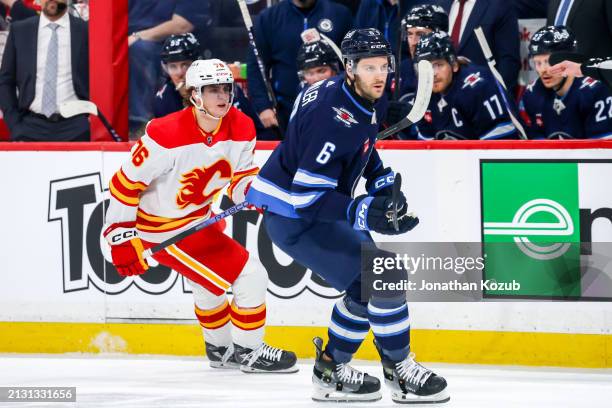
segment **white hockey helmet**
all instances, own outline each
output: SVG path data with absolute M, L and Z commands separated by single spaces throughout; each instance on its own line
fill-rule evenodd
M 197 109 L 204 112 L 215 119 L 220 119 L 209 114 L 203 107 L 202 88 L 207 85 L 226 84 L 231 84 L 229 107 L 233 105 L 234 89 L 234 80 L 232 72 L 226 63 L 218 59 L 210 59 L 206 60 L 197 60 L 193 62 L 186 72 L 185 82 L 187 88 L 194 88 L 199 98 L 198 103 L 191 95 L 190 100 Z

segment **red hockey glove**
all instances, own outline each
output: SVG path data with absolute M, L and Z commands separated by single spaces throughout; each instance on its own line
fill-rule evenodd
M 121 276 L 129 276 L 142 274 L 150 268 L 146 260 L 142 258 L 142 253 L 144 249 L 142 242 L 138 237 L 134 222 L 128 223 L 118 223 L 112 225 L 104 231 L 104 236 L 111 247 L 112 262 Z

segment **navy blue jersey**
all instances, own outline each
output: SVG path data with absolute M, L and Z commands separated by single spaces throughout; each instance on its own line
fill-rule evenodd
M 410 58 L 402 60 L 400 67 L 400 97 L 410 93 L 416 92 L 418 82 L 414 64 L 413 60 Z
M 158 91 L 155 96 L 153 104 L 153 113 L 155 118 L 161 117 L 180 110 L 184 108 L 181 95 L 175 88 L 174 84 L 171 80 L 167 80 L 164 84 Z
M 309 28 L 315 28 L 339 45 L 345 35 L 352 27 L 352 17 L 350 11 L 344 6 L 325 0 L 318 0 L 311 11 L 305 14 L 289 0 L 284 0 L 276 5 L 262 11 L 254 22 L 254 33 L 259 53 L 266 68 L 270 73 L 271 81 L 278 103 L 289 112 L 296 96 L 299 80 L 297 73 L 297 54 L 302 41 L 300 37 L 301 32 Z M 266 89 L 254 55 L 252 51 L 248 53 L 247 65 L 249 93 L 254 106 L 259 113 L 273 106 L 267 95 Z
M 378 126 L 373 106 L 350 91 L 342 75 L 315 84 L 301 92 L 296 99 L 285 138 L 273 152 L 252 184 L 246 200 L 268 211 L 287 217 L 334 221 L 347 219 L 347 212 L 355 188 L 362 175 L 367 177 L 383 165 L 374 147 Z
M 461 66 L 459 72 L 455 74 L 450 88 L 446 94 L 433 94 L 425 116 L 417 125 L 419 139 L 483 139 L 518 138 L 518 133 L 510 118 L 509 109 L 517 116 L 516 108 L 511 99 L 495 79 L 487 68 L 471 64 Z
M 549 138 L 554 139 L 565 139 L 569 138 L 580 139 L 612 137 L 612 94 L 602 83 L 589 77 L 583 78 L 575 78 L 567 93 L 563 97 L 559 97 L 552 89 L 546 89 L 539 79 L 535 81 L 527 87 L 520 104 L 521 113 L 527 124 L 528 138 L 537 139 Z

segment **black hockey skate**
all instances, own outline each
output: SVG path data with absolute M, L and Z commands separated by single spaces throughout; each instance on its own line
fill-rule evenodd
M 316 349 L 316 357 L 312 379 L 314 388 L 312 399 L 316 401 L 327 402 L 370 402 L 380 400 L 382 397 L 380 391 L 380 382 L 377 378 L 357 370 L 346 364 L 323 360 L 323 341 L 319 336 L 312 339 Z
M 225 369 L 240 369 L 240 364 L 236 361 L 234 353 L 234 345 L 232 344 L 226 347 L 218 347 L 206 342 L 205 341 L 206 354 L 210 362 L 210 367 L 214 368 Z
M 246 373 L 293 373 L 299 370 L 296 364 L 297 360 L 295 353 L 270 346 L 265 343 L 255 349 L 250 349 L 234 344 L 236 361 L 240 364 L 240 370 Z
M 386 359 L 383 355 L 376 341 L 373 341 L 380 355 L 386 384 L 391 390 L 391 396 L 393 401 L 397 403 L 404 404 L 435 403 L 444 403 L 449 401 L 450 397 L 447 391 L 447 381 L 442 377 L 437 375 L 414 360 L 414 353 L 410 353 L 406 359 L 398 362 L 394 362 Z

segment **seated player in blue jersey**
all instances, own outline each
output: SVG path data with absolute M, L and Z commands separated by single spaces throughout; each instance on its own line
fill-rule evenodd
M 554 74 L 550 72 L 549 58 L 552 52 L 575 52 L 577 45 L 575 37 L 566 26 L 549 26 L 541 29 L 534 34 L 529 45 L 529 53 L 530 59 L 539 77 L 527 87 L 520 103 L 521 114 L 527 125 L 528 136 L 533 139 L 596 139 L 612 137 L 612 95 L 605 85 L 590 77 L 578 78 L 572 75 Z
M 514 112 L 515 116 L 518 112 L 512 100 L 492 75 L 487 67 L 477 66 L 462 58 L 457 56 L 448 33 L 439 31 L 422 36 L 415 50 L 415 62 L 426 60 L 431 61 L 434 71 L 433 94 L 424 118 L 417 123 L 418 138 L 425 139 L 487 140 L 517 138 L 518 132 L 511 120 L 509 112 Z
M 185 78 L 187 69 L 191 66 L 192 62 L 200 58 L 201 44 L 191 32 L 185 34 L 173 35 L 167 38 L 162 47 L 161 57 L 163 70 L 169 77 L 156 94 L 153 103 L 154 117 L 161 117 L 180 110 L 187 106 L 191 106 L 189 99 L 189 93 L 185 87 Z M 264 128 L 250 102 L 240 87 L 234 86 L 234 106 L 253 120 L 256 128 L 258 140 L 274 140 L 275 136 L 269 129 Z
M 411 108 L 409 101 L 413 98 L 417 87 L 417 77 L 415 69 L 414 58 L 416 47 L 421 37 L 434 31 L 448 31 L 448 16 L 441 6 L 430 4 L 421 4 L 413 7 L 402 19 L 400 27 L 402 40 L 406 40 L 409 52 L 409 57 L 403 60 L 400 65 L 400 71 L 395 74 L 399 76 L 399 100 L 393 100 L 389 101 L 385 119 L 385 124 L 390 126 L 398 122 L 407 115 Z M 402 139 L 416 139 L 417 135 L 413 125 L 411 127 L 399 133 L 395 138 Z M 398 84 L 393 84 L 394 88 Z
M 330 78 L 337 75 L 341 72 L 342 63 L 340 58 L 326 40 L 319 37 L 319 39 L 314 41 L 304 42 L 300 47 L 297 58 L 298 74 L 300 81 L 300 90 L 322 80 Z
M 273 152 L 252 184 L 246 199 L 257 207 L 264 208 L 264 223 L 269 236 L 278 247 L 319 276 L 336 289 L 346 293 L 333 308 L 328 334 L 329 340 L 324 350 L 321 338 L 314 338 L 317 356 L 312 378 L 314 386 L 313 400 L 322 401 L 374 401 L 381 398 L 379 380 L 348 365 L 369 331 L 373 331 L 392 398 L 398 402 L 440 402 L 449 400 L 444 379 L 417 363 L 410 351 L 410 326 L 405 290 L 381 294 L 362 284 L 361 265 L 361 244 L 373 242 L 370 231 L 386 234 L 402 234 L 418 225 L 418 218 L 408 211 L 405 197 L 401 194 L 397 230 L 388 214 L 392 201 L 393 170 L 384 166 L 374 146 L 378 127 L 374 105 L 384 92 L 388 73 L 393 72 L 394 61 L 390 45 L 377 29 L 359 29 L 348 32 L 341 45 L 346 72 L 339 76 L 312 85 L 299 94 L 294 104 L 285 138 Z M 362 176 L 366 179 L 367 194 L 353 197 L 356 186 Z M 405 270 L 389 271 L 391 279 L 406 275 Z M 364 271 L 366 279 L 372 272 L 370 268 Z
M 401 64 L 400 79 L 400 95 L 412 93 L 416 92 L 417 82 L 416 73 L 414 67 L 414 58 L 417 45 L 421 37 L 434 31 L 448 32 L 448 16 L 441 6 L 430 4 L 421 4 L 413 7 L 401 21 L 402 38 L 406 39 L 410 56 L 410 58 L 404 59 Z

